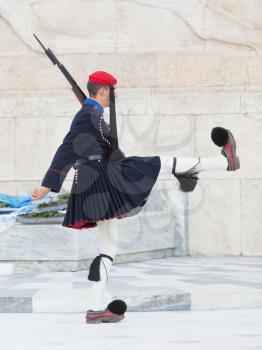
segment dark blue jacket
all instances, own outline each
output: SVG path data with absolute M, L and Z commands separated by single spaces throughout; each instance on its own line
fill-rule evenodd
M 69 171 L 76 161 L 78 159 L 84 156 L 95 154 L 100 154 L 108 157 L 110 149 L 110 147 L 102 137 L 99 128 L 99 121 L 100 117 L 103 113 L 103 108 L 100 103 L 87 97 L 86 103 L 76 115 L 71 124 L 70 129 L 64 138 L 62 143 L 58 148 L 54 156 L 50 166 L 45 175 L 41 184 L 43 186 L 50 188 L 52 192 L 59 192 L 66 177 Z M 110 127 L 102 118 L 102 131 L 105 138 L 108 139 Z

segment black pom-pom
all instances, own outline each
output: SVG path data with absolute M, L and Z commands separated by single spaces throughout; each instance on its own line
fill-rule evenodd
M 225 146 L 228 141 L 229 138 L 228 133 L 226 129 L 221 127 L 215 127 L 214 129 L 213 127 L 211 134 L 211 138 L 214 143 L 215 144 L 220 147 L 221 147 Z
M 115 314 L 122 315 L 126 312 L 127 307 L 126 303 L 122 300 L 114 300 L 108 304 L 107 309 L 113 313 Z

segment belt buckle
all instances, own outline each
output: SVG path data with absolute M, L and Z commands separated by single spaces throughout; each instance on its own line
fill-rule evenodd
M 103 159 L 102 155 L 90 155 L 85 157 L 84 157 L 77 159 L 77 160 L 73 166 L 74 169 L 76 170 L 78 167 L 80 165 L 91 160 L 98 160 Z
M 102 156 L 100 155 L 90 155 L 89 157 L 88 155 L 88 160 L 97 160 L 102 159 Z
M 79 166 L 80 165 L 88 161 L 86 160 L 88 159 L 82 158 L 81 158 L 77 159 L 77 160 L 73 166 L 74 169 L 77 170 Z

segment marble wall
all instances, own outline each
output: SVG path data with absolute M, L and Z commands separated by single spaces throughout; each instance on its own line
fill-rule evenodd
M 126 154 L 139 155 L 171 155 L 208 157 L 218 155 L 220 151 L 210 140 L 210 131 L 215 125 L 230 128 L 236 136 L 241 165 L 241 169 L 236 172 L 216 171 L 201 173 L 198 188 L 187 197 L 188 254 L 193 255 L 262 255 L 261 227 L 262 207 L 260 196 L 262 176 L 261 140 L 262 80 L 262 22 L 261 18 L 262 2 L 254 0 L 159 0 L 49 0 L 0 0 L 0 28 L 1 32 L 0 107 L 0 192 L 12 194 L 23 194 L 38 186 L 51 162 L 53 154 L 67 131 L 76 112 L 80 107 L 61 74 L 42 53 L 32 34 L 36 33 L 46 46 L 53 49 L 84 90 L 88 73 L 98 69 L 110 71 L 117 76 L 119 83 L 117 106 L 120 144 Z M 177 186 L 172 176 L 161 176 L 158 186 Z M 73 173 L 71 169 L 63 186 L 70 189 Z

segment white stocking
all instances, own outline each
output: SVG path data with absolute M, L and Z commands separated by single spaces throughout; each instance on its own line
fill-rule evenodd
M 195 170 L 199 172 L 205 170 L 226 170 L 228 166 L 228 162 L 225 156 L 224 157 L 222 154 L 216 157 L 204 158 L 177 157 L 176 158 L 176 164 L 175 169 L 176 173 L 184 172 L 189 170 L 193 167 L 196 166 Z M 161 156 L 161 166 L 160 173 L 167 174 L 171 174 L 173 167 L 173 160 L 174 156 Z
M 114 259 L 118 248 L 118 238 L 119 240 L 118 231 L 118 219 L 114 218 L 115 219 L 111 219 L 97 222 L 98 232 L 99 230 L 100 246 L 100 253 L 108 255 Z M 95 311 L 102 310 L 106 307 L 103 303 L 104 293 L 105 286 L 108 278 L 109 273 L 112 263 L 112 261 L 105 257 L 102 256 L 100 266 L 100 281 L 92 281 L 91 294 L 89 309 Z

